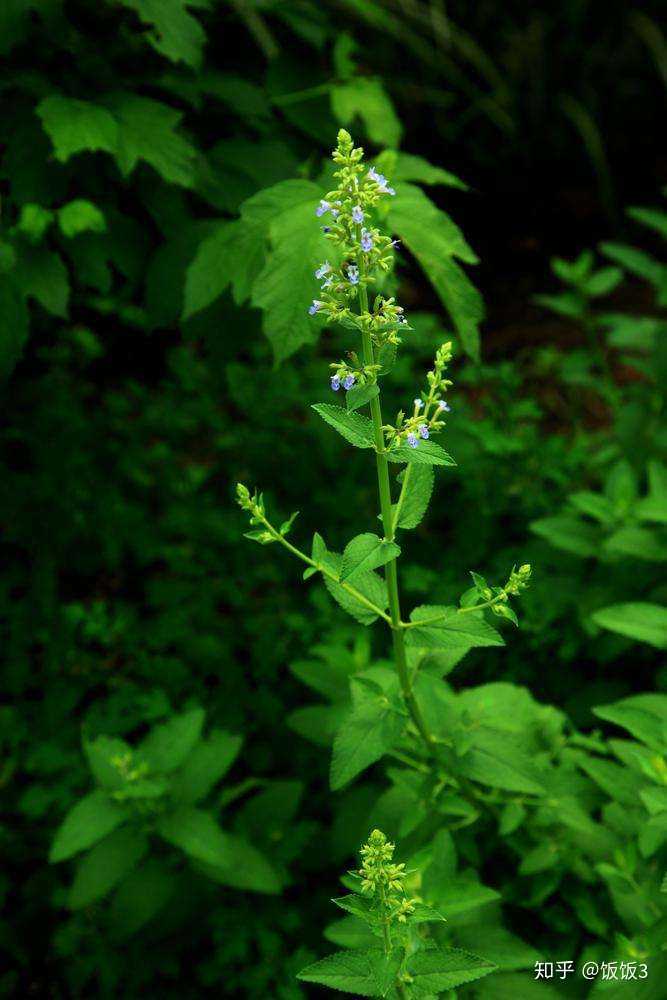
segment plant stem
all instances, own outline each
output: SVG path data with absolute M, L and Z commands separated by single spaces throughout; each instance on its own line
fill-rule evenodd
M 403 696 L 413 722 L 419 734 L 432 753 L 434 742 L 428 730 L 413 691 L 408 669 L 404 639 L 401 627 L 400 603 L 396 560 L 393 559 L 384 567 L 392 629 L 393 645 L 395 662 Z M 382 418 L 379 396 L 375 396 L 370 402 L 375 444 L 378 485 L 382 521 L 386 540 L 393 541 L 395 529 L 391 498 L 391 491 L 384 439 Z M 362 334 L 364 364 L 370 365 L 376 364 L 370 331 L 364 330 Z M 362 313 L 368 312 L 368 299 L 366 287 L 362 284 L 359 292 L 360 304 Z

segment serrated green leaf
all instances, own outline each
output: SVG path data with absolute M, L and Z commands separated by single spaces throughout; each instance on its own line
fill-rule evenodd
M 183 116 L 176 110 L 161 102 L 129 92 L 123 92 L 114 96 L 109 104 L 118 124 L 117 143 L 114 151 L 119 168 L 126 178 L 130 175 L 140 160 L 146 161 L 166 181 L 186 187 L 191 187 L 194 180 L 194 169 L 196 150 L 177 129 Z
M 40 117 L 44 129 L 53 143 L 56 158 L 63 163 L 77 153 L 91 151 L 103 151 L 115 154 L 118 140 L 118 123 L 109 110 L 96 104 L 54 94 L 42 100 L 37 106 L 36 113 Z
M 344 720 L 334 740 L 330 777 L 331 788 L 336 791 L 348 784 L 360 773 L 383 756 L 396 742 L 403 728 L 403 720 L 388 703 L 386 697 L 375 695 L 355 706 Z
M 148 849 L 148 839 L 144 834 L 132 828 L 125 827 L 114 831 L 94 846 L 90 852 L 79 863 L 68 897 L 68 905 L 70 909 L 79 909 L 90 905 L 103 897 L 130 872 L 146 853 Z
M 48 860 L 53 863 L 65 860 L 96 843 L 123 823 L 127 817 L 127 812 L 100 789 L 90 793 L 76 803 L 68 813 L 54 836 Z
M 227 859 L 223 864 L 203 864 L 205 875 L 219 883 L 243 890 L 272 894 L 280 893 L 282 886 L 282 878 L 264 854 L 242 837 L 232 834 L 224 833 L 225 854 Z M 205 858 L 200 859 L 206 863 Z
M 543 538 L 555 547 L 581 557 L 590 557 L 599 555 L 601 539 L 599 528 L 575 517 L 564 515 L 558 515 L 532 521 L 529 526 L 534 533 Z
M 375 383 L 369 383 L 364 385 L 353 386 L 346 394 L 346 407 L 349 412 L 358 409 L 379 395 L 379 386 Z
M 394 170 L 391 176 L 392 182 L 399 184 L 404 181 L 416 181 L 423 184 L 432 185 L 442 185 L 468 191 L 468 186 L 461 180 L 453 174 L 442 168 L 434 165 L 419 156 L 399 151 L 396 155 L 396 162 Z
M 430 440 L 420 441 L 417 446 L 413 448 L 408 445 L 403 445 L 389 449 L 386 453 L 386 457 L 390 462 L 434 466 L 455 466 L 456 462 L 442 447 L 435 442 Z
M 156 825 L 156 832 L 170 844 L 182 850 L 193 859 L 219 867 L 224 867 L 232 864 L 232 856 L 229 843 L 229 835 L 222 831 L 214 819 L 209 813 L 191 806 L 183 806 L 159 818 Z
M 471 733 L 472 746 L 458 763 L 461 773 L 468 778 L 489 786 L 515 792 L 542 795 L 545 791 L 542 774 L 535 764 L 532 756 L 512 733 L 481 726 Z
M 456 646 L 464 646 L 468 648 L 504 645 L 504 641 L 498 632 L 489 625 L 478 612 L 462 613 L 456 607 L 423 605 L 414 608 L 410 616 L 411 622 L 420 622 L 428 620 L 428 624 L 421 624 L 406 630 L 406 645 L 427 648 L 434 648 Z
M 392 147 L 399 146 L 402 133 L 402 128 L 391 101 L 380 79 L 362 76 L 358 76 L 343 83 L 333 85 L 330 90 L 332 110 L 334 115 L 343 126 L 350 126 L 357 116 L 362 120 L 369 139 L 378 145 Z
M 356 575 L 376 569 L 398 557 L 401 551 L 399 546 L 372 533 L 365 533 L 355 537 L 347 544 L 343 553 L 339 578 L 341 582 L 347 581 L 353 583 Z
M 350 443 L 359 448 L 374 448 L 373 426 L 370 420 L 362 415 L 355 412 L 350 413 L 340 407 L 330 404 L 314 404 L 312 407 L 321 417 Z
M 400 965 L 400 954 L 386 956 L 381 949 L 366 949 L 339 952 L 310 965 L 299 972 L 297 978 L 302 981 L 320 984 L 342 992 L 355 993 L 360 996 L 379 997 L 386 996 L 393 984 Z
M 489 974 L 497 969 L 494 964 L 471 953 L 457 949 L 445 948 L 436 948 L 418 952 L 409 959 L 408 968 L 415 981 L 415 985 L 421 992 L 428 991 L 436 995 L 445 990 L 451 990 Z
M 409 477 L 405 489 L 397 523 L 397 528 L 410 529 L 417 527 L 425 515 L 434 488 L 434 474 L 432 466 L 412 464 L 397 477 L 402 482 L 405 475 Z

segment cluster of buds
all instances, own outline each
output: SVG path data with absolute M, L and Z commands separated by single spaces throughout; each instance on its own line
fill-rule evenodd
M 504 588 L 505 593 L 513 596 L 517 595 L 527 587 L 531 576 L 531 568 L 530 564 L 523 564 L 517 569 L 513 566 L 509 579 Z
M 421 440 L 428 439 L 433 432 L 439 432 L 445 425 L 443 415 L 452 409 L 443 397 L 453 383 L 443 376 L 452 355 L 452 343 L 448 342 L 440 347 L 436 353 L 433 369 L 427 373 L 428 390 L 414 399 L 412 413 L 408 415 L 403 411 L 398 412 L 395 426 L 387 425 L 383 428 L 389 448 L 396 447 L 406 443 L 411 447 L 416 448 Z
M 493 614 L 507 619 L 518 625 L 516 615 L 509 605 L 509 598 L 517 595 L 528 587 L 531 574 L 531 565 L 523 564 L 517 569 L 513 567 L 507 582 L 503 587 L 489 586 L 484 578 L 474 572 L 471 574 L 479 600 L 489 607 Z
M 408 917 L 414 910 L 414 903 L 406 897 L 404 882 L 406 877 L 405 864 L 393 864 L 395 845 L 389 841 L 382 831 L 375 829 L 370 835 L 368 841 L 361 849 L 362 865 L 357 874 L 362 880 L 361 887 L 363 892 L 373 895 L 376 901 L 380 903 L 385 911 L 384 917 L 389 920 L 397 919 L 401 923 L 405 923 Z
M 333 373 L 330 378 L 331 388 L 337 392 L 342 386 L 346 391 L 357 385 L 364 385 L 376 381 L 381 365 L 363 365 L 356 352 L 349 352 L 349 362 L 337 362 L 330 365 Z
M 256 529 L 243 534 L 244 536 L 261 544 L 270 544 L 276 540 L 271 532 L 266 529 L 265 507 L 262 494 L 256 491 L 251 495 L 248 489 L 244 484 L 238 483 L 236 489 L 236 498 L 239 506 L 250 514 L 250 524 Z M 254 526 L 264 526 L 258 529 Z
M 164 776 L 152 774 L 148 762 L 136 757 L 132 750 L 113 756 L 110 760 L 110 764 L 118 773 L 122 781 L 122 785 L 110 792 L 111 797 L 118 802 L 130 805 L 135 812 L 141 816 L 154 815 L 162 810 L 168 789 Z
M 316 215 L 329 217 L 322 230 L 337 248 L 342 263 L 333 266 L 327 259 L 315 270 L 315 277 L 322 281 L 321 297 L 314 299 L 308 311 L 312 315 L 322 313 L 330 319 L 345 322 L 358 328 L 381 332 L 377 343 L 383 343 L 404 322 L 403 311 L 392 299 L 377 299 L 372 310 L 358 315 L 350 308 L 359 295 L 359 289 L 373 283 L 377 272 L 389 272 L 393 266 L 394 248 L 399 244 L 372 224 L 371 212 L 383 196 L 396 194 L 384 176 L 371 167 L 367 170 L 363 162 L 363 148 L 354 146 L 348 131 L 341 129 L 338 134 L 338 143 L 332 158 L 338 168 L 334 173 L 339 186 L 326 194 L 316 209 Z

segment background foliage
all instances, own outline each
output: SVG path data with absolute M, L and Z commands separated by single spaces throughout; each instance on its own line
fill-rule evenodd
M 667 159 L 653 123 L 663 107 L 667 56 L 656 5 L 598 4 L 522 5 L 367 2 L 281 3 L 13 0 L 0 11 L 2 227 L 0 249 L 0 355 L 5 415 L 0 436 L 3 575 L 0 584 L 5 661 L 1 732 L 5 872 L 0 882 L 3 993 L 187 996 L 210 992 L 291 998 L 307 995 L 294 973 L 324 950 L 321 936 L 338 876 L 368 831 L 385 779 L 382 764 L 342 792 L 327 793 L 328 755 L 303 737 L 329 738 L 301 680 L 345 713 L 346 677 L 370 668 L 385 651 L 279 559 L 249 558 L 231 502 L 230 479 L 274 484 L 284 513 L 302 507 L 301 532 L 322 526 L 340 549 L 376 501 L 362 455 L 346 454 L 306 405 L 326 397 L 326 366 L 344 347 L 306 321 L 319 242 L 312 209 L 326 183 L 323 162 L 339 124 L 351 127 L 392 175 L 400 192 L 388 221 L 406 245 L 398 279 L 416 329 L 392 376 L 396 406 L 447 330 L 457 347 L 455 414 L 446 444 L 462 468 L 437 486 L 429 520 L 415 530 L 403 581 L 411 600 L 451 602 L 467 567 L 498 577 L 511 562 L 531 561 L 537 577 L 523 604 L 522 628 L 502 652 L 471 651 L 457 669 L 458 699 L 501 677 L 555 708 L 550 730 L 618 735 L 619 717 L 590 710 L 640 692 L 665 692 L 665 460 L 664 215 L 659 209 Z M 456 847 L 494 897 L 501 892 L 512 930 L 529 942 L 503 968 L 526 985 L 535 952 L 585 947 L 653 926 L 621 905 L 574 919 L 583 902 L 566 878 L 549 885 L 538 857 L 527 872 L 541 924 L 533 926 L 515 859 L 488 828 L 478 846 L 465 834 Z M 92 794 L 133 819 L 63 846 L 62 820 Z M 664 729 L 629 733 L 663 756 Z M 134 755 L 161 744 L 149 775 L 135 772 Z M 650 811 L 664 831 L 664 802 L 620 804 Z M 159 812 L 162 836 L 143 841 L 143 823 Z M 626 849 L 647 819 L 637 811 Z

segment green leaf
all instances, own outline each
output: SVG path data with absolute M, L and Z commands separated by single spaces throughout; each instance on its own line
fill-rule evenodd
M 317 295 L 318 288 L 314 275 L 315 270 L 332 252 L 331 243 L 327 241 L 315 217 L 317 198 L 295 206 L 274 218 L 270 225 L 271 253 L 253 285 L 251 303 L 263 310 L 263 329 L 272 345 L 276 364 L 286 359 L 304 344 L 316 342 L 321 325 L 308 314 L 308 305 Z
M 471 953 L 457 949 L 445 948 L 436 948 L 419 951 L 408 960 L 408 968 L 415 981 L 415 985 L 420 991 L 420 996 L 426 993 L 437 994 L 445 990 L 451 990 L 487 975 L 497 969 L 494 964 Z
M 600 555 L 601 539 L 599 531 L 595 526 L 577 518 L 565 515 L 558 515 L 532 521 L 529 526 L 534 533 L 543 538 L 555 547 L 575 555 L 583 557 L 593 557 Z
M 28 336 L 29 327 L 28 318 L 28 311 L 25 300 L 19 291 L 6 277 L 0 276 L 0 378 L 5 379 L 10 375 L 19 359 Z
M 541 773 L 534 763 L 533 757 L 511 733 L 482 726 L 472 732 L 471 738 L 474 743 L 459 763 L 460 772 L 470 779 L 491 787 L 515 792 L 542 795 L 545 791 Z
M 612 605 L 597 611 L 591 616 L 592 621 L 598 626 L 620 634 L 631 639 L 647 643 L 661 649 L 667 649 L 667 609 L 661 606 L 649 603 L 636 602 Z
M 466 242 L 460 230 L 447 215 L 439 210 L 420 189 L 410 185 L 402 185 L 389 211 L 388 220 L 391 227 L 397 233 L 417 259 L 450 314 L 465 351 L 476 361 L 479 357 L 479 325 L 484 317 L 483 301 L 479 293 L 456 262 L 455 257 L 471 265 L 479 260 Z
M 372 624 L 378 617 L 375 612 L 368 608 L 340 584 L 327 575 L 323 575 L 325 586 L 331 595 L 341 607 L 361 624 L 366 625 Z M 359 574 L 351 585 L 375 605 L 383 610 L 387 607 L 388 600 L 386 583 L 373 570 Z M 326 561 L 330 568 L 339 573 L 343 557 L 335 553 L 327 553 Z
M 197 70 L 201 65 L 203 48 L 207 37 L 201 25 L 186 9 L 190 6 L 202 5 L 188 0 L 119 0 L 123 5 L 135 11 L 143 23 L 151 25 L 151 30 L 142 32 L 142 36 L 162 55 L 174 62 L 182 61 Z
M 500 926 L 491 926 L 481 921 L 478 924 L 457 928 L 457 941 L 465 948 L 473 948 L 482 945 L 485 959 L 492 962 L 501 969 L 509 971 L 527 969 L 533 969 L 536 961 L 540 960 L 540 953 L 528 944 Z
M 613 242 L 602 242 L 599 247 L 602 253 L 613 260 L 631 273 L 646 280 L 652 284 L 659 286 L 664 279 L 665 269 L 661 263 L 642 251 L 630 246 Z
M 119 757 L 132 756 L 132 749 L 123 739 L 100 736 L 92 741 L 84 739 L 83 744 L 83 749 L 92 773 L 98 783 L 108 790 L 118 790 L 123 786 L 124 780 L 120 771 L 112 762 L 114 758 Z
M 212 304 L 226 289 L 233 277 L 238 259 L 252 267 L 252 261 L 244 257 L 244 246 L 249 247 L 242 240 L 243 227 L 241 223 L 224 221 L 217 224 L 213 232 L 201 242 L 192 261 L 187 269 L 184 296 L 183 319 L 187 319 Z
M 122 939 L 130 937 L 157 915 L 167 902 L 175 889 L 176 881 L 173 875 L 161 862 L 150 858 L 142 867 L 130 873 L 119 886 L 111 902 L 110 913 L 114 925 L 115 937 Z
M 386 452 L 386 456 L 389 461 L 419 465 L 440 466 L 456 466 L 455 460 L 442 449 L 442 447 L 432 440 L 421 441 L 414 449 L 408 445 L 402 445 L 391 449 Z
M 25 297 L 35 299 L 45 309 L 53 315 L 63 318 L 67 317 L 70 288 L 68 272 L 59 254 L 40 246 L 23 245 L 14 272 L 16 283 Z
M 19 232 L 32 242 L 35 243 L 40 242 L 53 221 L 54 213 L 49 209 L 44 208 L 36 204 L 27 204 L 22 206 L 17 228 Z
M 312 407 L 321 417 L 350 443 L 359 448 L 374 448 L 373 426 L 370 420 L 362 415 L 355 412 L 349 412 L 333 404 L 314 404 Z
M 36 111 L 41 120 L 44 129 L 53 143 L 56 158 L 62 162 L 67 161 L 71 156 L 84 151 L 103 151 L 112 153 L 116 151 L 118 136 L 118 124 L 109 110 L 89 102 L 52 94 L 37 105 Z
M 667 213 L 656 209 L 640 207 L 629 207 L 626 213 L 629 217 L 643 225 L 651 228 L 659 234 L 667 239 Z
M 381 949 L 366 949 L 338 952 L 310 965 L 299 972 L 297 978 L 302 981 L 316 983 L 342 992 L 355 993 L 360 996 L 379 997 L 386 996 L 393 984 L 400 966 L 400 954 L 386 957 Z
M 232 856 L 228 834 L 222 831 L 214 819 L 209 813 L 190 806 L 182 806 L 173 812 L 159 818 L 156 827 L 158 834 L 170 844 L 182 850 L 191 857 L 199 861 L 218 867 L 224 867 L 232 864 Z
M 594 707 L 593 711 L 598 717 L 624 727 L 636 738 L 644 742 L 657 751 L 661 751 L 667 738 L 667 695 L 659 694 L 641 694 L 628 697 L 612 704 Z
M 353 386 L 346 394 L 346 409 L 350 412 L 360 408 L 371 400 L 379 395 L 379 388 L 377 383 L 370 383 L 363 385 Z
M 339 578 L 341 582 L 346 581 L 352 583 L 354 578 L 357 574 L 376 569 L 398 557 L 401 551 L 399 546 L 372 533 L 365 533 L 355 537 L 346 545 L 343 555 Z
M 585 281 L 584 289 L 587 294 L 594 297 L 603 296 L 608 294 L 619 284 L 623 277 L 623 273 L 621 269 L 616 267 L 607 267 L 597 271 Z
M 183 115 L 166 104 L 128 92 L 123 92 L 114 96 L 110 103 L 118 124 L 118 139 L 115 154 L 120 171 L 126 178 L 131 174 L 139 160 L 143 160 L 156 170 L 165 181 L 191 188 L 194 180 L 194 165 L 197 151 L 177 130 Z
M 408 476 L 408 480 L 398 518 L 397 527 L 405 529 L 411 529 L 417 527 L 425 515 L 432 493 L 434 485 L 434 474 L 432 466 L 411 464 L 408 468 L 399 474 L 398 480 L 403 483 L 403 477 Z
M 406 645 L 427 648 L 434 648 L 456 646 L 464 646 L 468 648 L 505 645 L 501 635 L 483 619 L 480 612 L 460 612 L 456 607 L 423 605 L 417 607 L 411 612 L 410 619 L 414 623 L 437 617 L 438 620 L 406 630 Z
M 96 843 L 123 823 L 127 817 L 126 811 L 110 799 L 105 792 L 98 790 L 90 793 L 76 803 L 66 816 L 56 833 L 50 850 L 49 861 L 53 863 L 65 860 Z
M 232 765 L 238 754 L 243 742 L 243 738 L 221 730 L 213 730 L 208 737 L 197 744 L 187 758 L 184 765 L 174 773 L 171 782 L 171 789 L 174 800 L 180 803 L 193 804 L 205 798 L 214 787 L 224 776 Z
M 91 851 L 80 861 L 68 898 L 68 906 L 72 909 L 78 909 L 88 906 L 103 897 L 135 867 L 148 850 L 148 839 L 144 834 L 131 828 L 126 827 L 114 831 L 93 847 Z
M 330 777 L 331 789 L 336 790 L 344 787 L 360 773 L 383 756 L 385 752 L 394 746 L 403 728 L 403 720 L 389 704 L 385 696 L 374 695 L 356 705 L 343 722 L 334 740 Z
M 656 532 L 647 528 L 634 524 L 627 524 L 616 531 L 607 538 L 603 546 L 605 551 L 617 555 L 630 556 L 636 559 L 659 562 L 667 560 L 667 544 L 661 541 Z
M 399 145 L 402 133 L 402 128 L 391 101 L 380 79 L 358 76 L 344 83 L 331 86 L 331 103 L 333 114 L 343 126 L 350 126 L 357 116 L 362 119 L 368 138 L 377 145 L 395 147 Z
M 205 716 L 203 709 L 195 709 L 180 715 L 174 716 L 167 721 L 153 728 L 141 745 L 139 752 L 148 762 L 152 770 L 162 773 L 169 773 L 182 765 L 200 739 Z
M 225 833 L 225 850 L 228 860 L 223 864 L 204 864 L 204 870 L 208 877 L 221 884 L 244 890 L 273 894 L 279 893 L 283 885 L 280 875 L 263 854 L 243 837 Z
M 640 520 L 663 524 L 667 524 L 667 468 L 661 463 L 657 461 L 651 461 L 648 465 L 648 495 L 639 502 L 636 508 L 636 513 Z
M 65 237 L 71 238 L 87 231 L 101 233 L 106 231 L 106 223 L 104 215 L 100 209 L 91 202 L 83 199 L 77 199 L 69 203 L 58 210 L 57 215 L 58 221 L 61 231 Z
M 347 710 L 344 704 L 339 705 L 321 706 L 317 705 L 296 709 L 288 715 L 286 721 L 288 726 L 305 739 L 322 746 L 329 746 L 333 741 L 335 734 L 341 725 Z
M 416 181 L 423 184 L 432 185 L 442 185 L 468 191 L 468 186 L 460 179 L 448 171 L 432 164 L 421 157 L 400 151 L 396 155 L 396 162 L 391 181 L 396 184 L 406 181 Z

